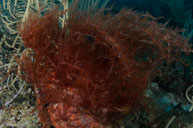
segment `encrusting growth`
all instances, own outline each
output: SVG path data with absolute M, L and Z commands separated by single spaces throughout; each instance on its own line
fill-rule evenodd
M 173 60 L 177 60 L 181 51 L 188 51 L 188 46 L 183 38 L 174 30 L 167 29 L 164 25 L 156 23 L 155 18 L 147 14 L 139 14 L 132 11 L 124 9 L 117 14 L 104 13 L 102 9 L 93 14 L 87 11 L 81 10 L 74 8 L 69 10 L 69 16 L 67 21 L 62 29 L 58 23 L 59 11 L 55 10 L 48 12 L 43 16 L 36 14 L 31 14 L 28 20 L 23 24 L 23 28 L 19 30 L 23 39 L 25 47 L 30 49 L 25 53 L 19 63 L 23 71 L 21 77 L 30 83 L 33 83 L 36 93 L 39 117 L 44 127 L 49 127 L 52 125 L 57 128 L 104 128 L 111 125 L 111 119 L 108 117 L 114 113 L 119 113 L 125 108 L 133 109 L 140 108 L 144 101 L 144 95 L 149 80 L 154 69 L 164 60 L 168 62 Z

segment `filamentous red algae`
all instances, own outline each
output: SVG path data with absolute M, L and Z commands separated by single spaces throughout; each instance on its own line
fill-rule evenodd
M 28 20 L 23 24 L 23 28 L 20 31 L 25 47 L 29 49 L 28 52 L 23 53 L 22 59 L 19 63 L 22 70 L 22 78 L 34 85 L 39 113 L 39 117 L 41 122 L 45 128 L 53 126 L 56 128 L 103 128 L 111 126 L 111 119 L 109 115 L 113 116 L 113 113 L 121 113 L 126 108 L 135 110 L 143 104 L 145 98 L 144 94 L 153 70 L 163 61 L 169 62 L 177 60 L 180 55 L 180 51 L 187 51 L 188 46 L 186 41 L 178 34 L 177 30 L 172 30 L 167 28 L 163 25 L 157 23 L 155 18 L 147 14 L 139 14 L 130 10 L 124 9 L 116 14 L 105 13 L 102 9 L 93 14 L 88 11 L 80 10 L 72 8 L 69 12 L 69 17 L 62 29 L 58 23 L 60 12 L 55 10 L 49 12 L 42 16 L 35 14 L 31 14 Z

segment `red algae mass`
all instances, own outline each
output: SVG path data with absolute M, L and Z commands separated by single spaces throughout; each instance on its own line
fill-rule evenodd
M 187 42 L 178 34 L 176 30 L 167 29 L 164 25 L 157 23 L 155 18 L 147 14 L 139 14 L 132 11 L 124 9 L 116 14 L 104 14 L 104 10 L 101 9 L 94 14 L 92 14 L 87 11 L 75 9 L 70 9 L 69 17 L 62 29 L 58 24 L 60 12 L 55 10 L 48 12 L 43 16 L 36 14 L 31 14 L 20 30 L 25 47 L 29 49 L 23 53 L 22 61 L 19 61 L 22 71 L 21 77 L 28 82 L 33 84 L 36 94 L 40 120 L 44 128 L 48 128 L 52 126 L 56 128 L 104 128 L 111 127 L 112 123 L 113 113 L 121 113 L 126 107 L 128 110 L 135 109 L 139 109 L 145 101 L 144 93 L 147 88 L 148 81 L 152 76 L 154 69 L 163 61 L 169 62 L 178 59 L 181 51 L 186 51 L 188 47 Z

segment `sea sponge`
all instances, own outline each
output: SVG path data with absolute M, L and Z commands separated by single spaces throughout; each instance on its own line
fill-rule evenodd
M 23 58 L 19 63 L 23 71 L 21 77 L 34 85 L 39 113 L 40 120 L 45 128 L 52 125 L 58 128 L 102 128 L 111 126 L 112 113 L 121 113 L 125 108 L 130 109 L 136 109 L 141 107 L 145 101 L 144 93 L 147 88 L 148 82 L 157 66 L 163 61 L 170 62 L 179 58 L 181 51 L 188 51 L 189 47 L 184 39 L 178 34 L 176 30 L 167 29 L 164 25 L 157 23 L 155 18 L 147 14 L 141 14 L 125 9 L 116 14 L 112 14 L 107 10 L 101 9 L 93 14 L 93 13 L 75 8 L 69 9 L 69 17 L 62 29 L 58 23 L 58 18 L 61 12 L 56 9 L 47 13 L 43 16 L 36 14 L 31 14 L 20 30 L 21 35 L 24 42 L 25 47 L 33 50 L 28 50 L 28 53 L 24 53 Z

